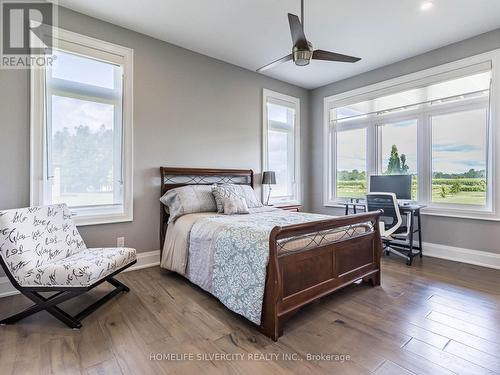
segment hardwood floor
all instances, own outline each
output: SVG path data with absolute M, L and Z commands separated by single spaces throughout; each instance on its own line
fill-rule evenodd
M 179 276 L 162 271 L 156 267 L 122 274 L 119 278 L 131 288 L 131 293 L 120 296 L 83 321 L 84 325 L 80 331 L 71 331 L 44 312 L 31 317 L 16 325 L 0 327 L 0 374 L 74 373 L 95 374 L 196 374 L 200 373 L 257 374 L 332 374 L 485 374 L 500 373 L 500 271 L 426 257 L 408 269 L 400 259 L 384 258 L 382 286 L 374 288 L 364 284 L 354 285 L 303 309 L 286 324 L 284 336 L 276 343 L 257 332 L 250 323 L 230 312 L 215 299 Z M 28 306 L 30 301 L 19 295 L 0 299 L 0 317 Z M 81 305 L 99 297 L 109 289 L 103 287 L 76 301 L 70 301 L 64 305 L 70 312 L 78 310 Z M 339 358 L 320 358 L 321 354 L 350 356 L 342 362 Z M 195 360 L 180 358 L 182 354 L 194 356 Z M 231 360 L 220 361 L 217 355 Z

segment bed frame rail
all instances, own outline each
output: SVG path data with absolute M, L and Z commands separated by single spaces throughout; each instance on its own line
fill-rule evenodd
M 381 212 L 377 211 L 325 220 L 273 228 L 269 241 L 270 252 L 260 330 L 275 341 L 283 332 L 283 323 L 295 312 L 305 305 L 361 279 L 369 282 L 374 286 L 380 285 L 380 260 L 382 252 L 382 245 L 379 229 L 379 220 Z M 301 240 L 302 246 L 288 250 L 287 246 L 295 240 Z

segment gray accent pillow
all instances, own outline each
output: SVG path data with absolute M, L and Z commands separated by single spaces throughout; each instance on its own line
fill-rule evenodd
M 233 197 L 229 198 L 223 198 L 223 211 L 225 215 L 245 214 L 249 214 L 249 210 L 245 199 L 243 198 L 236 197 Z
M 169 223 L 186 214 L 202 212 L 216 212 L 217 210 L 216 202 L 212 193 L 211 186 L 209 185 L 188 185 L 170 190 L 163 195 L 160 200 L 166 207 L 170 216 L 169 219 Z
M 224 212 L 224 207 L 223 198 L 229 198 L 236 197 L 245 199 L 248 208 L 253 208 L 262 207 L 263 205 L 256 196 L 254 191 L 251 186 L 247 185 L 227 184 L 223 184 L 219 185 L 212 185 L 212 192 L 216 202 L 217 208 L 217 212 L 221 213 Z

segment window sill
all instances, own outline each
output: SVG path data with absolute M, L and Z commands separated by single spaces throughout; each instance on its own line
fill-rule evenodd
M 97 216 L 83 215 L 81 216 L 73 216 L 73 220 L 76 226 L 89 226 L 94 225 L 111 224 L 115 223 L 130 222 L 134 219 L 129 215 L 117 215 Z
M 344 202 L 338 202 L 332 201 L 334 202 L 328 202 L 323 204 L 324 207 L 335 208 L 340 208 L 344 209 L 345 207 L 345 206 Z
M 489 211 L 467 211 L 463 210 L 445 209 L 432 207 L 429 207 L 422 209 L 421 214 L 427 216 L 431 216 L 444 217 L 466 219 L 473 220 L 496 221 L 500 221 L 500 217 L 493 212 Z
M 105 209 L 93 208 L 70 208 L 70 209 L 74 223 L 78 226 L 87 226 L 94 225 L 118 223 L 125 222 L 129 222 L 133 221 L 133 216 L 131 211 L 129 212 L 123 210 L 123 207 L 120 207 L 114 210 L 109 208 Z
M 421 214 L 425 216 L 433 216 L 455 218 L 474 220 L 479 220 L 500 222 L 500 217 L 494 212 L 489 211 L 485 211 L 471 210 L 471 211 L 456 209 L 447 209 L 432 207 L 426 207 L 421 209 Z M 341 209 L 345 209 L 345 205 L 341 202 L 328 202 L 323 204 L 324 207 L 334 208 Z

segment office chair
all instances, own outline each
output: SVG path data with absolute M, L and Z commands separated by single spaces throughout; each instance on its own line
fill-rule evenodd
M 386 255 L 392 253 L 406 259 L 408 265 L 410 265 L 410 257 L 394 248 L 397 247 L 397 241 L 404 241 L 409 239 L 410 229 L 410 221 L 412 218 L 410 213 L 406 213 L 406 222 L 403 226 L 403 221 L 396 196 L 394 193 L 380 192 L 373 192 L 366 195 L 366 211 L 372 211 L 383 210 L 380 221 L 380 231 Z

